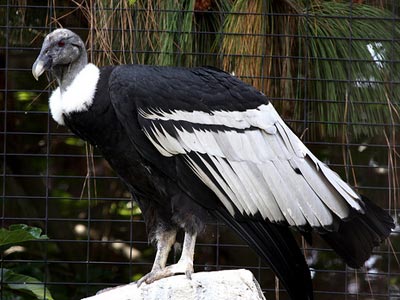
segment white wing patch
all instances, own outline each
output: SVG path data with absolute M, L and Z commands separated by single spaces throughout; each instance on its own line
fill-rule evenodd
M 334 172 L 316 158 L 282 120 L 271 104 L 264 104 L 255 109 L 240 112 L 214 111 L 210 113 L 197 111 L 191 112 L 177 110 L 170 112 L 164 112 L 159 109 L 148 111 L 139 110 L 140 116 L 150 121 L 152 125 L 143 132 L 163 156 L 196 153 L 198 159 L 195 160 L 186 155 L 187 163 L 193 171 L 218 197 L 232 215 L 235 211 L 252 216 L 259 214 L 264 218 L 274 222 L 285 221 L 294 226 L 310 225 L 314 227 L 328 226 L 332 224 L 334 215 L 343 218 L 348 217 L 350 207 L 361 211 L 358 195 Z M 164 120 L 178 122 L 182 121 L 196 124 L 190 132 L 182 128 L 173 127 L 175 133 L 168 133 L 162 126 Z M 219 129 L 211 130 L 206 127 L 200 129 L 202 125 L 220 125 L 232 128 L 227 130 Z

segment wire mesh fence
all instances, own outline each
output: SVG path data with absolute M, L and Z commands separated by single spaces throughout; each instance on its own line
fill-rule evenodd
M 48 111 L 48 98 L 55 85 L 45 78 L 36 83 L 31 74 L 31 68 L 45 35 L 55 28 L 65 27 L 75 31 L 86 41 L 90 60 L 98 65 L 133 63 L 182 66 L 209 65 L 224 69 L 256 87 L 268 95 L 281 114 L 312 151 L 359 191 L 387 210 L 398 221 L 399 181 L 400 31 L 399 4 L 397 0 L 325 1 L 312 0 L 292 1 L 236 1 L 232 0 L 142 1 L 9 1 L 0 3 L 0 154 L 1 228 L 16 224 L 24 224 L 41 228 L 49 238 L 3 247 L 1 256 L 0 299 L 80 299 L 103 288 L 135 281 L 150 270 L 154 255 L 139 208 L 111 169 L 96 150 L 53 121 Z M 378 247 L 362 269 L 349 269 L 316 235 L 312 246 L 297 236 L 311 269 L 316 299 L 400 299 L 400 227 L 396 227 L 389 241 Z M 268 299 L 288 299 L 287 295 L 267 265 L 224 224 L 210 223 L 197 244 L 195 259 L 195 271 L 246 268 L 254 273 Z M 174 261 L 180 250 L 180 244 L 176 243 L 170 262 Z

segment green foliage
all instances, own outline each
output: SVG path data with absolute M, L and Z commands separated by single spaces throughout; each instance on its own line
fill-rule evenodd
M 0 249 L 2 249 L 6 246 L 10 247 L 9 246 L 22 243 L 22 242 L 36 240 L 44 239 L 48 239 L 47 235 L 42 235 L 42 229 L 35 227 L 31 227 L 24 224 L 15 224 L 8 227 L 10 229 L 0 228 Z
M 234 1 L 229 14 L 224 22 L 218 42 L 221 46 L 220 53 L 224 55 L 223 68 L 261 89 L 270 97 L 281 99 L 306 99 L 302 101 L 275 101 L 275 105 L 287 119 L 312 121 L 307 124 L 308 133 L 313 139 L 318 138 L 340 137 L 343 132 L 358 138 L 381 135 L 383 130 L 381 126 L 364 126 L 364 123 L 395 125 L 399 122 L 400 94 L 400 86 L 389 82 L 399 82 L 400 66 L 399 60 L 400 44 L 393 41 L 393 38 L 400 35 L 400 26 L 390 8 L 377 5 L 359 4 L 351 4 L 352 1 L 282 1 L 279 5 L 274 1 Z M 347 123 L 358 125 L 347 126 Z
M 12 294 L 14 300 L 31 299 L 49 300 L 53 300 L 50 291 L 46 288 L 45 288 L 44 284 L 35 278 L 28 276 L 16 273 L 9 269 L 2 268 L 0 271 L 0 279 L 3 283 L 5 287 L 5 291 L 10 297 Z
M 295 119 L 301 119 L 305 110 L 312 114 L 312 119 L 331 122 L 326 126 L 319 126 L 319 132 L 324 136 L 337 136 L 342 128 L 334 123 L 349 122 L 355 124 L 363 123 L 388 124 L 397 121 L 391 117 L 400 109 L 399 87 L 386 84 L 390 80 L 398 81 L 400 72 L 400 65 L 395 57 L 400 51 L 400 44 L 391 42 L 392 37 L 400 35 L 400 26 L 394 25 L 390 18 L 394 18 L 390 11 L 375 6 L 365 5 L 352 5 L 337 1 L 312 1 L 313 5 L 304 9 L 303 13 L 308 12 L 309 17 L 301 19 L 298 27 L 300 35 L 304 36 L 300 49 L 300 55 L 309 58 L 302 61 L 297 70 L 299 77 L 312 79 L 302 86 L 297 96 L 299 98 L 320 100 L 317 102 L 309 101 L 306 108 L 301 105 L 300 109 L 295 110 Z M 382 128 L 375 126 L 352 126 L 349 130 L 355 137 L 381 134 Z M 377 17 L 383 19 L 376 22 Z
M 3 292 L 6 298 L 17 300 L 28 299 L 53 300 L 50 291 L 46 288 L 42 282 L 33 277 L 17 273 L 10 269 L 4 268 L 0 268 L 0 280 L 3 284 Z M 24 224 L 15 224 L 8 227 L 10 229 L 0 228 L 0 249 L 4 250 L 4 248 L 8 247 L 28 241 L 48 239 L 47 235 L 42 235 L 42 229 L 35 227 L 31 227 Z
M 79 138 L 75 137 L 76 136 L 72 136 L 65 139 L 65 144 L 70 146 L 83 147 L 85 144 L 85 142 Z
M 110 205 L 110 212 L 118 215 L 122 217 L 139 216 L 141 215 L 141 211 L 138 205 L 137 204 L 133 205 L 132 202 L 126 202 L 128 203 L 122 202 L 117 202 Z
M 157 64 L 162 65 L 177 65 L 181 64 L 180 57 L 180 53 L 192 50 L 193 36 L 191 33 L 193 24 L 193 14 L 194 0 L 189 1 L 162 1 L 160 9 L 168 11 L 170 13 L 162 14 L 160 20 L 160 26 L 163 30 L 160 37 L 161 47 L 159 56 L 157 60 Z M 175 59 L 178 58 L 178 63 Z
M 29 91 L 20 91 L 15 93 L 16 94 L 15 97 L 17 100 L 18 101 L 24 102 L 28 101 L 32 101 L 36 95 L 36 93 Z

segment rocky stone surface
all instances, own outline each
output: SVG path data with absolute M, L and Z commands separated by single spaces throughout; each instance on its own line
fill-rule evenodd
M 214 299 L 225 300 L 239 299 L 244 300 L 265 300 L 265 299 L 258 283 L 251 272 L 247 270 L 242 269 L 238 270 L 230 270 L 194 273 L 191 280 L 187 279 L 185 275 L 179 275 L 163 279 L 155 282 L 149 285 L 143 284 L 138 288 L 135 283 L 104 290 L 94 296 L 82 299 L 83 300 L 181 300 L 210 300 Z

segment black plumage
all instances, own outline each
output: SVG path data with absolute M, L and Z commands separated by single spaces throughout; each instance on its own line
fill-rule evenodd
M 264 259 L 269 263 L 293 299 L 312 299 L 312 287 L 308 266 L 288 226 L 297 227 L 308 239 L 310 230 L 314 228 L 351 267 L 360 267 L 369 256 L 373 247 L 382 242 L 390 233 L 394 225 L 390 216 L 380 208 L 359 196 L 333 172 L 315 158 L 279 117 L 265 95 L 231 75 L 214 68 L 183 68 L 136 65 L 111 66 L 100 68 L 88 63 L 83 41 L 70 30 L 60 29 L 49 34 L 44 41 L 41 52 L 32 69 L 36 78 L 49 69 L 60 84 L 50 99 L 50 107 L 55 120 L 98 148 L 131 192 L 137 198 L 152 240 L 157 243 L 157 253 L 152 271 L 139 282 L 149 282 L 183 271 L 189 278 L 193 268 L 194 244 L 197 234 L 202 232 L 205 218 L 211 217 L 220 219 L 232 228 Z M 176 231 L 181 229 L 185 232 L 184 249 L 179 264 L 165 267 L 166 258 L 175 239 Z

